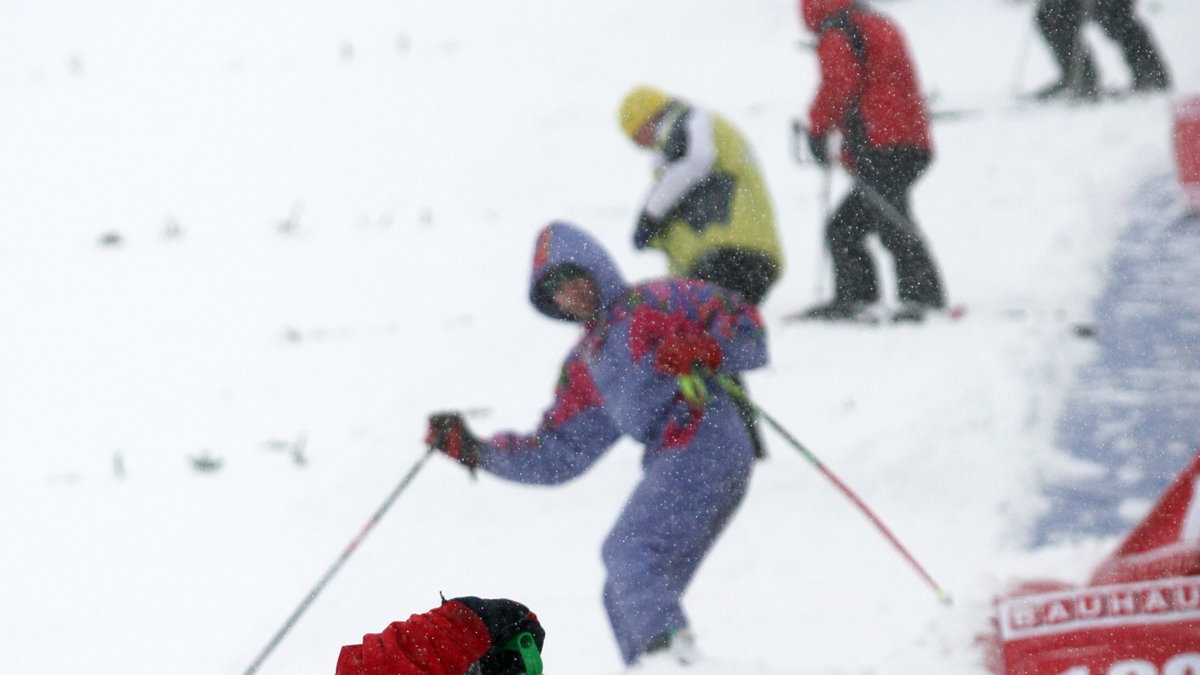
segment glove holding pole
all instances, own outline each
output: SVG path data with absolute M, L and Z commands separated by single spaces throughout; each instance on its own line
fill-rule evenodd
M 828 136 L 814 136 L 801 120 L 795 118 L 792 123 L 793 143 L 793 150 L 796 162 L 801 165 L 814 164 L 821 167 L 830 167 L 831 163 L 828 148 Z
M 687 330 L 664 337 L 660 342 L 655 353 L 654 364 L 657 371 L 676 377 L 680 392 L 689 403 L 696 406 L 702 406 L 709 400 L 709 394 L 701 373 L 714 373 L 723 361 L 723 353 L 717 340 L 710 333 L 699 330 Z
M 666 224 L 664 220 L 660 218 L 655 218 L 645 211 L 640 214 L 635 228 L 633 241 L 635 249 L 642 250 L 649 246 L 649 242 L 664 230 Z
M 806 136 L 809 150 L 816 164 L 822 167 L 830 167 L 830 162 L 828 147 L 828 142 L 826 136 L 815 136 L 810 132 L 806 132 Z
M 479 441 L 468 429 L 462 415 L 456 412 L 434 414 L 429 417 L 425 442 L 427 446 L 452 458 L 469 469 L 473 474 L 483 461 Z

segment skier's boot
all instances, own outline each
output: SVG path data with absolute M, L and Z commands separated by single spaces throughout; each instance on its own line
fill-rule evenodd
M 696 647 L 694 634 L 686 627 L 659 637 L 652 641 L 646 650 L 628 672 L 650 675 L 661 673 L 686 672 L 688 667 L 701 659 Z
M 1030 96 L 1034 99 L 1040 101 L 1047 101 L 1056 99 L 1064 95 L 1068 88 L 1068 82 L 1064 79 L 1059 79 L 1033 92 Z
M 926 317 L 930 312 L 937 311 L 938 307 L 927 303 L 919 302 L 904 302 L 899 308 L 892 313 L 891 320 L 894 323 L 919 323 L 924 321 Z
M 1171 89 L 1171 81 L 1165 67 L 1156 55 L 1145 56 L 1134 69 L 1134 80 L 1132 86 L 1133 91 L 1140 93 L 1149 93 L 1165 91 Z
M 1034 92 L 1032 97 L 1039 101 L 1069 100 L 1073 101 L 1092 102 L 1097 101 L 1100 96 L 1098 77 L 1094 64 L 1089 56 L 1080 56 L 1078 63 L 1071 63 L 1072 72 L 1066 73 L 1058 80 Z

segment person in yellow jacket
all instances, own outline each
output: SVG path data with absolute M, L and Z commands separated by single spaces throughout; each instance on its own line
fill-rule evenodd
M 766 188 L 749 144 L 732 124 L 722 117 L 644 84 L 631 90 L 622 101 L 618 114 L 620 128 L 636 145 L 656 152 L 655 182 L 645 200 L 633 238 L 636 249 L 655 248 L 667 254 L 670 275 L 701 279 L 737 292 L 749 303 L 759 305 L 782 271 L 781 249 L 774 224 L 774 214 Z

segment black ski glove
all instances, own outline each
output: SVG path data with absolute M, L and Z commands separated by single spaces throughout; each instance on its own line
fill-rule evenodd
M 654 218 L 644 211 L 640 215 L 635 230 L 633 241 L 636 249 L 641 250 L 646 248 L 650 240 L 654 238 L 662 229 L 664 224 L 663 220 Z
M 815 162 L 820 166 L 828 166 L 830 163 L 828 148 L 827 137 L 823 136 L 815 136 L 806 131 L 809 150 Z
M 467 607 L 481 619 L 488 630 L 492 646 L 479 662 L 481 675 L 525 675 L 527 671 L 525 661 L 520 652 L 505 646 L 515 637 L 524 632 L 531 633 L 540 655 L 544 642 L 545 632 L 534 613 L 521 603 L 506 599 L 483 599 L 471 596 L 452 599 Z
M 479 442 L 467 428 L 460 413 L 439 413 L 430 416 L 425 441 L 426 445 L 445 454 L 473 470 L 483 462 Z

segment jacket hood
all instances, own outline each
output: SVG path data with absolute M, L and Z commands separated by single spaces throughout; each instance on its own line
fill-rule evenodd
M 566 320 L 573 320 L 560 312 L 551 299 L 542 289 L 542 282 L 560 266 L 571 265 L 582 269 L 597 287 L 601 308 L 607 308 L 628 291 L 627 286 L 609 255 L 598 241 L 580 228 L 565 222 L 553 222 L 541 230 L 537 236 L 533 258 L 529 294 L 532 304 L 542 313 L 552 318 Z
M 855 0 L 799 0 L 800 13 L 804 23 L 808 30 L 815 33 L 822 22 L 831 15 L 855 5 Z

